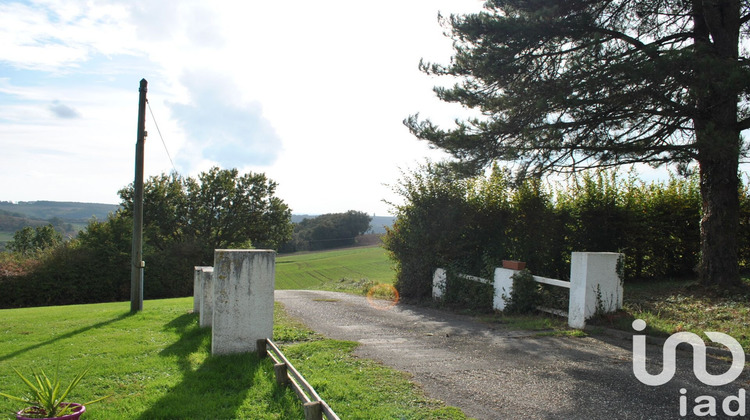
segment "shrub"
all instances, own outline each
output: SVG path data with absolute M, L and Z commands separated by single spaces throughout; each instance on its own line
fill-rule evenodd
M 646 183 L 637 179 L 634 171 L 624 178 L 616 171 L 604 170 L 581 172 L 564 184 L 554 186 L 537 179 L 528 180 L 518 185 L 511 183 L 506 172 L 495 167 L 486 177 L 462 178 L 444 165 L 429 163 L 401 179 L 395 191 L 403 197 L 405 203 L 394 206 L 397 221 L 384 237 L 384 243 L 396 265 L 396 286 L 402 296 L 421 299 L 431 296 L 431 281 L 435 268 L 460 267 L 468 274 L 490 277 L 502 259 L 523 260 L 535 274 L 564 279 L 569 277 L 570 254 L 574 251 L 625 253 L 623 271 L 625 280 L 691 277 L 699 259 L 701 202 L 697 177 L 679 178 L 673 176 L 666 182 Z M 739 255 L 741 268 L 750 268 L 750 189 L 743 187 L 740 194 L 741 208 Z
M 527 268 L 512 275 L 512 291 L 510 296 L 502 296 L 506 304 L 505 308 L 505 312 L 510 313 L 520 314 L 532 312 L 541 302 L 542 297 L 539 284 L 533 278 L 533 276 Z

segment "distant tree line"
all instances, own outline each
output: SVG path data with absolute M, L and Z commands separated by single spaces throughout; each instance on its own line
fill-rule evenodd
M 52 224 L 44 226 L 38 226 L 34 228 L 30 226 L 26 226 L 16 232 L 15 233 L 12 240 L 6 244 L 6 248 L 12 252 L 18 253 L 24 256 L 28 256 L 34 253 L 41 252 L 47 249 L 52 248 L 62 243 L 63 239 L 62 235 L 54 228 Z
M 319 250 L 345 247 L 355 245 L 357 236 L 364 234 L 371 229 L 370 223 L 372 219 L 369 215 L 363 212 L 351 210 L 345 213 L 333 213 L 305 219 L 295 224 L 292 239 L 281 248 L 281 252 L 292 252 L 310 250 Z
M 250 173 L 242 175 L 235 169 L 225 170 L 214 167 L 196 178 L 164 174 L 147 179 L 144 186 L 144 259 L 146 263 L 144 293 L 145 299 L 187 296 L 192 294 L 192 275 L 194 265 L 213 265 L 213 250 L 217 248 L 240 248 L 259 247 L 276 249 L 292 237 L 291 209 L 274 194 L 277 184 L 262 174 Z M 32 306 L 128 300 L 130 296 L 130 272 L 132 231 L 133 185 L 120 190 L 121 209 L 104 220 L 91 220 L 75 239 L 45 247 L 34 254 L 35 263 L 29 263 L 21 252 L 3 253 L 0 257 L 0 286 L 5 291 L 0 297 L 0 307 Z
M 23 235 L 33 234 L 34 229 L 50 226 L 64 238 L 73 237 L 78 233 L 73 225 L 58 217 L 54 217 L 47 220 L 36 219 L 30 218 L 19 213 L 11 212 L 0 210 L 0 232 L 18 232 L 27 228 L 32 230 L 29 232 L 23 233 Z M 7 249 L 9 244 L 0 241 L 0 251 Z
M 396 286 L 402 296 L 420 299 L 430 297 L 433 272 L 438 267 L 452 268 L 470 274 L 490 277 L 502 259 L 525 260 L 533 274 L 562 279 L 569 278 L 570 253 L 574 251 L 624 252 L 626 281 L 637 279 L 695 278 L 700 255 L 701 195 L 697 177 L 685 178 L 671 177 L 668 181 L 648 183 L 639 180 L 635 175 L 602 170 L 582 172 L 560 185 L 531 178 L 516 186 L 507 172 L 496 167 L 488 176 L 463 178 L 444 165 L 431 163 L 403 177 L 395 189 L 404 199 L 404 204 L 394 206 L 397 219 L 384 238 L 385 245 L 397 266 Z M 750 270 L 750 190 L 744 185 L 741 190 L 740 251 L 740 266 Z

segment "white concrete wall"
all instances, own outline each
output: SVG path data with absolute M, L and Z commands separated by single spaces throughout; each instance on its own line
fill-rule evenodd
M 613 312 L 622 307 L 623 297 L 623 286 L 617 271 L 618 261 L 622 254 L 617 253 L 573 252 L 571 258 L 571 284 L 569 306 L 569 325 L 573 328 L 584 328 L 586 320 L 590 318 L 596 314 L 597 309 L 601 309 L 605 313 Z
M 212 326 L 212 354 L 226 354 L 256 351 L 257 339 L 272 338 L 275 278 L 275 252 L 271 250 L 215 250 L 213 277 L 214 304 Z
M 212 323 L 213 313 L 214 292 L 213 287 L 213 267 L 201 267 L 200 277 L 201 297 L 200 308 L 199 323 L 200 327 L 211 327 Z

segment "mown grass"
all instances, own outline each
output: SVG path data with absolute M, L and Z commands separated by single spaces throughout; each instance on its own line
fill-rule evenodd
M 91 371 L 74 392 L 73 400 L 88 401 L 107 394 L 111 397 L 90 407 L 85 416 L 90 419 L 181 419 L 204 418 L 231 419 L 295 419 L 304 417 L 300 403 L 293 391 L 276 386 L 271 359 L 260 360 L 253 354 L 214 357 L 210 356 L 210 329 L 198 327 L 197 314 L 190 313 L 192 298 L 146 301 L 144 311 L 131 316 L 128 303 L 120 303 L 0 310 L 3 324 L 0 328 L 0 391 L 12 394 L 23 394 L 25 389 L 10 367 L 28 374 L 32 368 L 43 368 L 49 373 L 59 367 L 61 377 L 72 378 L 78 370 L 90 365 Z M 325 339 L 304 328 L 277 307 L 273 338 L 279 342 L 297 368 L 301 370 L 342 418 L 370 418 L 465 419 L 460 411 L 427 399 L 405 375 L 350 355 L 355 344 Z M 18 408 L 13 402 L 0 397 L 0 416 L 9 419 Z
M 291 391 L 276 386 L 269 359 L 260 361 L 252 354 L 210 357 L 210 330 L 198 327 L 196 314 L 190 313 L 192 299 L 145 301 L 145 310 L 135 315 L 129 314 L 129 303 L 122 303 L 0 310 L 0 391 L 13 394 L 24 393 L 24 388 L 11 369 L 15 367 L 28 374 L 32 368 L 45 368 L 49 373 L 59 366 L 61 375 L 68 378 L 84 366 L 91 366 L 91 371 L 74 394 L 75 400 L 86 401 L 105 395 L 112 397 L 90 407 L 86 419 L 242 418 L 265 419 L 294 419 L 303 417 L 300 403 Z M 275 315 L 274 337 L 290 359 L 341 417 L 348 419 L 465 419 L 459 410 L 426 398 L 404 373 L 394 371 L 374 362 L 353 357 L 351 353 L 355 343 L 324 339 L 278 309 Z M 675 281 L 625 284 L 625 310 L 594 320 L 600 325 L 632 331 L 632 319 L 639 318 L 647 320 L 649 334 L 665 336 L 678 331 L 722 331 L 739 340 L 745 349 L 750 349 L 750 280 L 746 279 L 747 288 L 730 291 L 700 288 L 693 282 Z M 391 264 L 382 248 L 372 247 L 285 256 L 277 258 L 277 288 L 312 288 L 363 292 L 360 283 L 393 283 Z M 482 321 L 501 325 L 505 329 L 537 331 L 539 335 L 581 335 L 566 327 L 566 319 L 546 315 L 508 316 L 501 314 L 475 314 Z M 12 412 L 21 408 L 0 397 L 0 417 L 12 419 Z
M 392 262 L 388 259 L 385 249 L 379 246 L 364 247 L 311 253 L 301 253 L 278 256 L 276 268 L 276 289 L 310 289 L 360 292 L 367 289 L 373 285 L 383 283 L 392 284 L 395 276 Z

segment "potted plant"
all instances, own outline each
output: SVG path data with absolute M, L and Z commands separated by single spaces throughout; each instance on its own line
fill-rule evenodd
M 36 419 L 77 420 L 86 410 L 86 406 L 107 398 L 107 396 L 82 404 L 63 402 L 66 398 L 88 372 L 89 367 L 79 373 L 67 387 L 63 390 L 56 370 L 54 377 L 50 379 L 41 369 L 39 373 L 32 372 L 34 381 L 28 379 L 15 368 L 13 369 L 25 384 L 30 392 L 26 397 L 19 397 L 0 393 L 4 397 L 27 404 L 27 407 L 15 413 L 17 420 Z
M 526 268 L 526 263 L 524 262 L 512 260 L 503 260 L 502 263 L 503 268 L 515 270 L 517 271 Z

